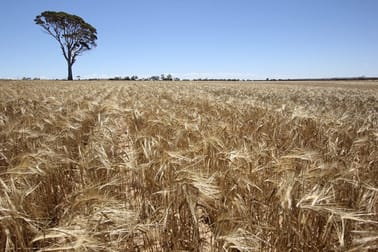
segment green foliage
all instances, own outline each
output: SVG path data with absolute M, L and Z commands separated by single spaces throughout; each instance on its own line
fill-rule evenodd
M 45 31 L 56 39 L 60 46 L 68 65 L 68 79 L 72 81 L 72 66 L 75 62 L 77 57 L 84 52 L 96 47 L 97 31 L 93 26 L 85 22 L 81 17 L 64 12 L 44 11 L 34 19 L 36 24 L 41 26 Z

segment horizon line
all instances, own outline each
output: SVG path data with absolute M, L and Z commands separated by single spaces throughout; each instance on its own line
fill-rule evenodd
M 102 81 L 100 80 L 119 81 L 327 81 L 334 80 L 332 81 L 353 80 L 378 80 L 378 76 L 365 76 L 343 77 L 322 77 L 288 78 L 258 78 L 254 79 L 248 78 L 213 78 L 209 77 L 189 78 L 179 78 L 172 75 L 172 79 L 160 79 L 160 76 L 154 75 L 147 77 L 143 77 L 139 78 L 136 74 L 131 76 L 127 76 L 121 77 L 122 76 L 106 77 L 74 78 L 75 81 L 86 81 L 90 80 L 95 81 L 95 80 Z M 68 78 L 57 78 L 23 77 L 21 78 L 0 78 L 1 81 L 17 81 L 15 80 L 24 81 L 51 80 L 60 81 L 64 81 Z M 151 79 L 154 77 L 159 77 L 159 79 Z M 136 78 L 132 79 L 135 75 Z

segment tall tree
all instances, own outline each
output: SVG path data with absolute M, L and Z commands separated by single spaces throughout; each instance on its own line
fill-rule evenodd
M 46 11 L 38 15 L 34 20 L 36 24 L 41 26 L 44 30 L 58 41 L 64 56 L 67 62 L 68 70 L 68 80 L 73 80 L 72 67 L 76 61 L 76 58 L 84 52 L 96 47 L 97 33 L 96 29 L 92 26 L 84 21 L 81 17 L 63 12 Z

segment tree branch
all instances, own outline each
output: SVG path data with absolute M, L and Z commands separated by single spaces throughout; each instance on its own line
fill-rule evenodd
M 84 52 L 91 49 L 96 46 L 95 40 L 97 39 L 97 32 L 95 28 L 88 24 L 80 17 L 63 12 L 58 12 L 46 11 L 36 17 L 34 21 L 38 25 L 42 26 L 46 32 L 55 38 L 59 44 L 62 51 L 63 55 L 67 62 L 70 67 L 75 63 L 77 56 L 79 56 Z

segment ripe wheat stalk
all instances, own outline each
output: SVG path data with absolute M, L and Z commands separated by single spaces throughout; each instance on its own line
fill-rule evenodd
M 0 251 L 299 251 L 372 251 L 378 249 L 378 84 L 358 82 L 336 83 L 245 83 L 137 82 L 133 83 L 87 82 L 74 83 L 38 81 L 34 82 L 0 82 Z

